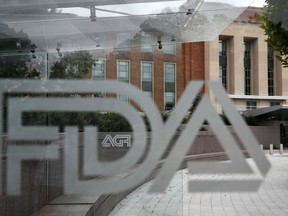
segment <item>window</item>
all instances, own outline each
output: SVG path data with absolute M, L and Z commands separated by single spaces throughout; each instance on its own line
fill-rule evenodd
M 117 74 L 118 80 L 126 82 L 129 82 L 129 61 L 117 61 Z
M 244 41 L 244 91 L 245 95 L 251 95 L 251 42 L 249 41 Z
M 104 80 L 105 78 L 105 60 L 97 60 L 96 59 L 95 64 L 92 69 L 92 79 L 95 80 Z M 93 97 L 104 97 L 105 95 L 105 93 L 104 92 L 101 92 L 93 94 Z
M 245 90 L 244 88 L 245 92 L 245 95 L 250 95 L 251 93 L 251 73 L 250 68 L 244 68 L 245 78 L 244 76 L 245 82 Z
M 175 83 L 175 64 L 167 63 L 165 63 L 165 82 L 168 83 Z
M 127 102 L 129 101 L 128 97 L 122 95 L 118 95 L 118 100 L 122 101 Z
M 152 52 L 152 37 L 150 33 L 142 33 L 141 36 L 141 52 Z
M 170 110 L 174 108 L 175 104 L 175 93 L 173 92 L 165 92 L 165 110 Z
M 147 91 L 143 91 L 145 95 L 151 98 L 152 98 L 152 92 Z
M 117 76 L 119 81 L 121 81 L 129 83 L 129 61 L 122 60 L 118 60 L 120 61 L 117 61 Z M 122 95 L 118 95 L 118 98 L 119 100 L 128 102 L 129 101 L 128 97 Z
M 281 105 L 281 102 L 279 101 L 271 101 L 270 104 L 270 106 L 277 106 Z
M 172 37 L 170 36 L 165 36 L 162 38 L 163 48 L 163 53 L 168 54 L 176 54 L 176 46 L 174 42 L 172 42 Z
M 272 47 L 268 47 L 268 94 L 269 96 L 273 96 L 274 94 L 274 52 Z
M 141 67 L 142 77 L 142 81 L 146 81 L 151 82 L 152 80 L 152 63 L 150 62 L 141 62 Z
M 93 80 L 104 80 L 105 78 L 105 61 L 103 60 L 97 60 L 96 59 L 95 64 L 92 69 L 92 76 Z
M 129 51 L 129 37 L 128 33 L 117 33 L 117 46 L 118 50 L 123 51 Z
M 219 41 L 219 80 L 222 84 L 225 89 L 227 89 L 227 40 L 221 39 Z
M 246 109 L 249 110 L 257 109 L 257 102 L 255 101 L 247 101 L 246 104 Z
M 152 85 L 152 79 L 153 71 L 152 73 L 153 67 L 153 66 L 152 62 L 141 62 L 141 71 L 142 87 L 142 91 L 144 92 L 151 97 L 152 97 L 152 90 L 153 92 Z
M 175 105 L 175 77 L 176 65 L 172 63 L 165 63 L 164 69 L 165 81 L 165 91 L 164 98 L 165 110 L 172 110 Z
M 251 42 L 249 41 L 244 41 L 244 57 L 247 58 L 251 58 Z

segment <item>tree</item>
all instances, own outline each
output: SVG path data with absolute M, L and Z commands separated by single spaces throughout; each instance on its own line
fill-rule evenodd
M 278 52 L 277 57 L 282 63 L 284 67 L 288 67 L 288 15 L 288 1 L 284 0 L 266 0 L 266 4 L 263 9 L 261 17 L 262 22 L 261 27 L 265 32 L 267 36 L 267 43 L 272 46 L 274 50 Z
M 0 78 L 40 78 L 40 72 L 34 67 L 30 67 L 32 62 L 31 59 L 32 58 L 31 53 L 31 46 L 36 46 L 31 44 L 27 34 L 22 31 L 18 32 L 11 28 L 6 24 L 0 22 Z
M 53 64 L 51 68 L 51 72 L 49 78 L 52 79 L 84 79 L 95 64 L 95 61 L 92 55 L 87 51 L 79 51 L 75 52 L 65 53 L 64 57 L 60 59 Z M 75 125 L 79 126 L 80 130 L 83 130 L 83 125 L 95 124 L 93 115 L 89 113 L 77 112 L 54 112 L 48 114 L 49 124 L 53 125 L 57 125 L 60 127 L 60 131 L 63 131 L 66 125 Z M 76 94 L 69 95 L 71 94 L 65 94 L 60 93 L 56 94 L 49 95 L 47 96 L 58 97 L 72 97 Z M 96 115 L 96 113 L 93 114 Z
M 18 32 L 11 28 L 6 24 L 0 22 L 0 78 L 7 78 L 30 79 L 39 79 L 41 73 L 37 69 L 37 67 L 33 67 L 31 51 L 31 42 L 27 34 L 22 31 Z M 4 130 L 6 130 L 7 114 L 7 100 L 8 96 L 24 96 L 27 94 L 8 94 L 8 93 L 4 95 L 3 110 L 3 114 L 2 118 L 4 123 Z M 34 116 L 28 123 L 37 121 L 44 118 L 42 116 L 38 118 Z
M 95 61 L 92 55 L 87 51 L 78 51 L 76 52 L 66 53 L 64 57 L 59 61 L 55 62 L 53 66 L 51 68 L 50 78 L 53 79 L 57 78 L 64 79 L 81 79 L 85 78 L 91 68 L 95 65 Z

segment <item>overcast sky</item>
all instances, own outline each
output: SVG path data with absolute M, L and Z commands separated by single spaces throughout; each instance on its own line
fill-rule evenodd
M 252 6 L 262 7 L 264 5 L 265 1 L 266 0 L 256 0 L 252 3 L 251 7 Z
M 130 14 L 139 15 L 159 13 L 166 7 L 168 6 L 175 9 L 177 11 L 178 8 L 188 0 L 177 0 L 173 2 L 169 1 L 166 2 L 162 0 L 159 0 L 159 3 L 146 3 L 130 5 L 119 5 L 103 6 L 97 7 L 97 8 L 101 9 L 96 11 L 96 16 L 100 17 L 105 16 L 119 16 L 119 14 L 115 13 L 110 13 L 99 11 L 102 9 L 104 10 L 117 11 L 126 13 Z M 226 3 L 237 6 L 250 6 L 261 7 L 265 4 L 265 0 L 204 0 L 204 2 L 219 2 Z M 89 9 L 81 8 L 71 8 L 67 9 L 62 9 L 62 12 L 67 13 L 72 13 L 76 14 L 80 16 L 89 17 L 90 15 L 90 11 Z M 200 1 L 198 0 L 193 0 L 196 1 Z

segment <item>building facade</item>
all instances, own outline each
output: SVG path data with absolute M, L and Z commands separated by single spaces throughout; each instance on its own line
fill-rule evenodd
M 282 67 L 281 63 L 276 59 L 273 50 L 265 41 L 266 36 L 260 26 L 259 16 L 260 12 L 260 8 L 248 8 L 242 15 L 224 30 L 221 35 L 214 40 L 209 42 L 205 42 L 205 80 L 219 80 L 223 85 L 229 96 L 234 102 L 238 110 L 242 111 L 244 110 L 286 104 L 288 93 L 288 70 Z M 206 89 L 206 90 L 213 102 L 213 92 Z M 213 104 L 218 105 L 216 99 Z
M 181 44 L 174 43 L 170 38 L 161 38 L 161 50 L 158 45 L 152 45 L 152 43 L 160 39 L 155 36 L 156 35 L 146 33 L 137 35 L 131 41 L 125 37 L 125 33 L 115 35 L 115 39 L 119 41 L 118 46 L 114 50 L 110 52 L 103 59 L 103 54 L 95 52 L 91 52 L 96 60 L 95 65 L 91 72 L 91 79 L 98 80 L 110 79 L 122 81 L 136 86 L 142 90 L 145 94 L 153 99 L 160 111 L 167 111 L 173 109 L 177 100 L 181 95 L 185 87 L 183 81 Z M 115 95 L 118 99 L 134 103 L 122 95 Z M 130 43 L 140 43 L 142 46 L 131 46 Z
M 92 52 L 96 60 L 96 65 L 92 70 L 91 79 L 114 79 L 126 82 L 139 87 L 143 92 L 154 100 L 160 111 L 165 111 L 173 109 L 189 82 L 195 80 L 218 80 L 223 86 L 239 111 L 264 107 L 286 104 L 288 93 L 288 70 L 282 67 L 281 63 L 275 58 L 275 54 L 265 41 L 266 36 L 260 26 L 260 8 L 250 8 L 246 10 L 217 37 L 213 41 L 203 42 L 179 43 L 175 42 L 170 38 L 161 38 L 163 45 L 159 50 L 159 46 L 151 45 L 160 39 L 151 33 L 140 33 L 134 36 L 132 40 L 124 33 L 114 34 L 115 38 L 118 42 L 118 47 L 103 57 L 103 55 L 97 56 L 99 54 Z M 213 104 L 221 111 L 220 107 L 212 92 L 206 86 L 203 90 L 210 98 Z M 129 99 L 117 94 L 118 99 L 128 101 Z M 132 47 L 130 43 L 141 44 L 141 46 Z

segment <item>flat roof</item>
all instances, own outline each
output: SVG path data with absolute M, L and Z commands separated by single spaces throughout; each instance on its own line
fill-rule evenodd
M 288 109 L 288 106 L 286 105 L 277 105 L 279 106 L 275 106 L 260 108 L 251 110 L 247 110 L 243 112 L 243 115 L 246 116 L 253 116 L 255 117 L 271 113 L 278 111 L 286 111 L 287 113 Z

